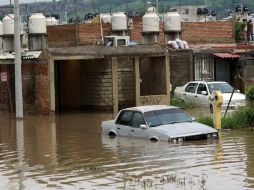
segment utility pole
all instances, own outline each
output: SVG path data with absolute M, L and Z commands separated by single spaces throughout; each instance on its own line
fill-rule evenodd
M 159 2 L 158 1 L 160 0 L 156 0 L 156 13 L 159 13 Z
M 14 35 L 15 53 L 15 90 L 16 108 L 16 118 L 19 119 L 23 119 L 23 105 L 22 88 L 22 84 L 21 57 L 21 52 L 20 33 L 20 17 L 19 4 L 19 0 L 14 0 Z

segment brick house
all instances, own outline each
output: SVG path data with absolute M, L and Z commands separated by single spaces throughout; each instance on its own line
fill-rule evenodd
M 55 26 L 48 26 L 48 44 L 49 48 L 41 52 L 40 56 L 29 58 L 23 57 L 22 62 L 23 89 L 24 107 L 25 112 L 30 112 L 45 113 L 63 111 L 92 109 L 99 110 L 108 110 L 112 111 L 116 114 L 119 109 L 130 106 L 149 104 L 169 104 L 170 98 L 170 82 L 173 88 L 196 78 L 197 71 L 196 66 L 200 61 L 203 62 L 209 58 L 214 66 L 217 57 L 215 53 L 224 53 L 233 54 L 234 47 L 231 47 L 234 42 L 232 26 L 232 22 L 222 22 L 192 23 L 182 23 L 182 31 L 181 35 L 182 39 L 187 40 L 193 48 L 184 50 L 170 50 L 165 46 L 163 28 L 161 23 L 161 28 L 158 45 L 144 45 L 124 47 L 113 47 L 101 46 L 103 36 L 111 35 L 111 26 L 108 24 L 102 24 L 102 32 L 99 24 L 74 24 Z M 13 58 L 7 59 L 0 56 L 0 72 L 7 72 L 9 77 L 9 82 L 0 81 L 0 111 L 14 111 L 14 71 Z M 134 20 L 133 24 L 128 31 L 132 41 L 141 42 L 142 38 L 141 32 L 142 28 L 142 24 L 139 19 Z M 227 49 L 215 48 L 218 46 L 225 46 L 225 44 L 230 45 Z M 227 62 L 233 69 L 237 63 Z M 232 61 L 232 59 L 222 58 L 223 62 Z M 225 72 L 230 73 L 225 66 Z M 209 46 L 206 44 L 213 44 Z

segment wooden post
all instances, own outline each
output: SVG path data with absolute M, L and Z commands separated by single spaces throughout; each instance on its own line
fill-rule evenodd
M 117 67 L 118 61 L 117 57 L 112 57 L 112 89 L 113 105 L 113 111 L 114 117 L 117 116 L 118 112 L 118 76 Z
M 49 84 L 49 91 L 50 101 L 49 99 L 50 107 L 50 112 L 53 113 L 55 112 L 55 80 L 54 65 L 54 59 L 50 57 L 49 60 L 48 70 Z
M 165 58 L 165 66 L 166 76 L 165 74 L 166 78 L 166 88 L 168 89 L 166 89 L 169 102 L 168 103 L 170 106 L 170 90 L 171 86 L 170 81 L 170 66 L 169 55 L 166 55 Z
M 140 104 L 140 76 L 139 61 L 139 57 L 135 57 L 135 81 L 136 97 L 136 106 L 139 106 Z

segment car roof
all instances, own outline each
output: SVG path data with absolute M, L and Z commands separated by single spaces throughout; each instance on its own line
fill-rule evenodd
M 123 109 L 124 110 L 139 111 L 143 113 L 145 112 L 159 110 L 164 109 L 168 109 L 177 108 L 179 107 L 164 105 L 149 105 L 145 106 L 142 106 L 134 107 Z
M 200 83 L 202 83 L 200 82 L 209 84 L 216 83 L 228 83 L 224 81 L 202 81 L 198 80 L 196 81 L 191 81 L 187 83 L 196 83 L 194 82 L 198 83 L 196 82 Z

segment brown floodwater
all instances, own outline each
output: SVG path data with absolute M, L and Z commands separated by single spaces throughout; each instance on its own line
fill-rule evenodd
M 118 137 L 113 139 L 100 135 L 100 124 L 102 120 L 111 118 L 112 114 L 90 113 L 74 113 L 58 115 L 54 118 L 46 116 L 26 116 L 23 121 L 17 121 L 7 114 L 0 114 L 0 190 L 23 190 L 58 189 L 75 190 L 79 189 L 120 190 L 134 190 L 138 189 L 145 190 L 184 189 L 231 190 L 254 189 L 254 132 L 248 131 L 223 131 L 219 140 L 187 142 L 176 144 L 165 142 L 153 143 L 147 140 Z

